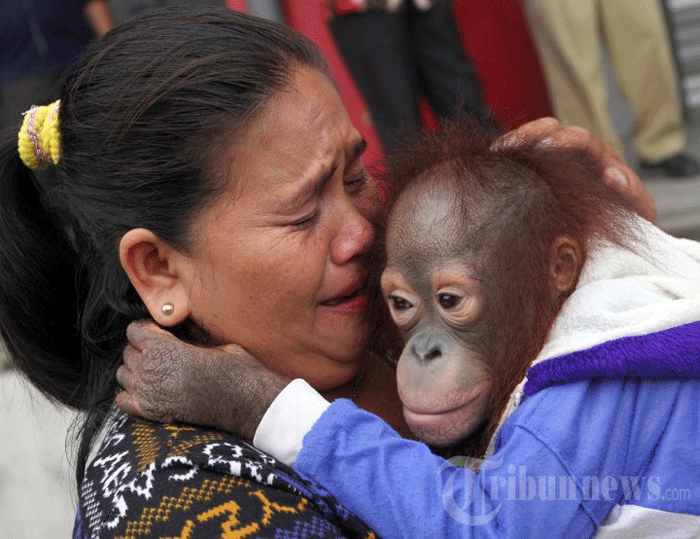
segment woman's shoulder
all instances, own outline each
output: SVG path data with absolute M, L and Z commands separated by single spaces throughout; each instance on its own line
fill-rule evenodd
M 96 537 L 122 535 L 174 536 L 205 537 L 222 537 L 225 530 L 247 530 L 256 536 L 265 537 L 307 530 L 297 537 L 372 537 L 372 532 L 358 519 L 321 488 L 296 474 L 293 470 L 232 435 L 192 426 L 152 423 L 120 415 L 111 426 L 99 450 L 88 467 L 81 487 L 77 537 Z

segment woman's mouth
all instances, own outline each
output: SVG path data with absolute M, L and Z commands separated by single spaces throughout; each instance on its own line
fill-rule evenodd
M 368 302 L 367 283 L 365 280 L 360 283 L 352 286 L 345 290 L 339 295 L 333 298 L 321 302 L 321 305 L 336 310 L 352 312 L 359 311 L 364 311 Z

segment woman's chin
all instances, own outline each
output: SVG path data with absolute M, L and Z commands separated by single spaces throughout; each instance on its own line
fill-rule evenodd
M 312 373 L 306 373 L 300 377 L 304 378 L 314 389 L 320 392 L 325 392 L 335 390 L 352 384 L 357 378 L 361 371 L 361 363 L 355 360 L 351 360 L 341 363 L 336 363 L 325 368 L 320 368 Z

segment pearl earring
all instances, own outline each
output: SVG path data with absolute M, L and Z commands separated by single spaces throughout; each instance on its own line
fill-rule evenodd
M 161 308 L 162 312 L 165 316 L 170 316 L 174 313 L 174 308 L 173 304 L 168 302 L 164 304 Z

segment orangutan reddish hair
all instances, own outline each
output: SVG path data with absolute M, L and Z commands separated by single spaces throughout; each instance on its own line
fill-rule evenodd
M 386 268 L 381 279 L 382 293 L 405 344 L 397 365 L 397 379 L 405 417 L 414 434 L 434 446 L 481 456 L 512 392 L 542 347 L 558 311 L 575 287 L 587 254 L 596 241 L 608 241 L 627 247 L 635 233 L 630 209 L 618 194 L 602 182 L 601 168 L 582 150 L 556 148 L 533 140 L 515 147 L 492 147 L 494 138 L 478 126 L 456 122 L 440 132 L 414 139 L 390 163 L 394 202 L 386 230 Z

